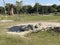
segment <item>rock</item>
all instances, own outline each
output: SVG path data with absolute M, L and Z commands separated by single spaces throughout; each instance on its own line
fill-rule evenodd
M 8 29 L 10 30 L 7 31 L 12 32 L 19 32 L 20 31 L 20 27 L 18 26 L 14 26 Z
M 53 31 L 58 32 L 60 33 L 60 27 L 54 27 Z
M 24 31 L 33 30 L 33 25 L 22 25 L 18 26 L 14 26 L 8 29 L 10 30 L 7 31 L 14 32 L 20 32 Z
M 26 27 L 30 30 L 33 30 L 33 25 L 30 24 Z
M 20 27 L 20 31 L 26 31 L 30 29 L 26 26 L 28 25 L 21 25 Z
M 35 25 L 34 28 L 38 28 L 38 25 Z

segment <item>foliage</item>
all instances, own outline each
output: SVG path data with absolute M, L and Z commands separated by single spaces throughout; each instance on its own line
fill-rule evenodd
M 17 14 L 19 14 L 20 9 L 21 11 L 22 5 L 22 1 L 18 2 L 17 0 L 16 2 L 16 6 Z
M 4 7 L 0 7 L 0 14 L 4 14 Z
M 48 14 L 58 12 L 60 12 L 60 5 L 56 5 L 56 4 L 49 6 L 45 6 L 38 4 L 40 3 L 34 3 L 36 4 L 32 7 L 31 5 L 24 5 L 23 7 L 22 2 L 23 1 L 17 2 L 19 1 L 16 1 L 16 5 L 13 5 L 14 13 L 17 14 L 18 13 L 19 14 L 23 13 L 21 14 L 25 13 L 30 14 L 34 13 L 37 14 L 35 13 L 44 14 Z M 5 5 L 7 12 L 8 15 L 11 9 L 10 7 L 12 6 L 8 3 L 7 2 L 6 7 Z M 1 11 L 0 15 L 1 13 L 4 14 L 3 8 L 5 7 L 3 7 L 2 9 L 0 5 L 0 11 L 1 9 L 0 13 Z M 2 13 L 2 11 L 3 11 L 3 12 Z

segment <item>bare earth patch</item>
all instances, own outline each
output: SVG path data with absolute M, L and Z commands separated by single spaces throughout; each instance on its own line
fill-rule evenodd
M 32 24 L 32 25 L 41 24 L 41 26 L 39 26 L 39 28 L 37 30 L 41 29 L 40 30 L 43 28 L 49 27 L 50 26 L 54 26 L 52 27 L 57 26 L 59 26 L 60 28 L 60 23 L 58 22 L 49 22 L 42 21 L 38 22 L 33 22 L 29 23 L 31 22 L 27 23 L 21 23 L 15 26 L 25 25 Z M 23 36 L 27 34 L 32 31 L 25 31 L 23 32 L 7 32 L 7 34 L 18 35 L 20 35 L 21 37 L 25 37 Z
M 7 34 L 15 35 L 19 35 L 19 36 L 23 37 L 27 34 L 31 32 L 32 31 L 26 31 L 22 32 L 7 32 Z
M 12 20 L 0 20 L 1 24 L 3 22 L 15 22 Z

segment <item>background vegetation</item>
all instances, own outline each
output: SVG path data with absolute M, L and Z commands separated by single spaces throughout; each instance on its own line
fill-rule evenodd
M 54 13 L 57 14 L 60 13 L 60 5 L 53 4 L 54 5 L 48 6 L 46 5 L 46 6 L 41 5 L 39 3 L 36 3 L 34 6 L 31 6 L 31 5 L 25 5 L 24 6 L 22 5 L 22 1 L 18 2 L 16 1 L 16 5 L 13 5 L 14 4 L 6 3 L 5 7 L 0 6 L 0 14 L 4 14 L 4 12 L 6 11 L 7 14 L 12 15 L 10 14 L 11 12 L 10 12 L 13 7 L 13 10 L 12 11 L 14 12 L 14 14 L 36 14 L 37 12 L 38 14 L 50 14 L 50 13 Z M 5 11 L 4 10 L 5 10 Z

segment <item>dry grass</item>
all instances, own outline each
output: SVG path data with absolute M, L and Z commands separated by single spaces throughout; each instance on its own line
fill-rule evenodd
M 30 20 L 30 22 L 35 21 L 44 21 L 55 20 L 60 21 L 60 16 L 24 16 L 20 17 L 19 21 L 18 19 L 15 18 L 17 17 L 8 16 L 7 20 L 8 19 L 16 20 L 14 21 L 16 22 L 8 23 L 0 23 L 0 45 L 60 45 L 60 35 L 55 35 L 55 33 L 50 33 L 43 31 L 45 32 L 40 32 L 28 34 L 26 37 L 28 38 L 21 38 L 20 36 L 16 35 L 10 35 L 6 34 L 7 28 L 10 26 L 18 24 L 22 22 L 25 23 L 25 22 L 29 22 Z M 2 15 L 1 20 L 3 19 L 7 19 L 2 17 L 5 17 L 3 16 Z

